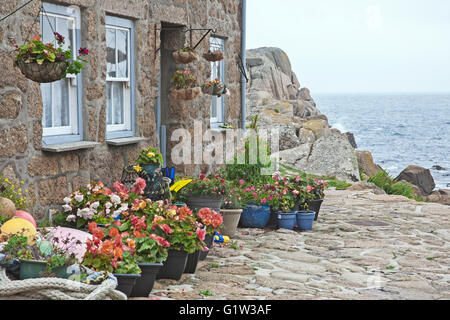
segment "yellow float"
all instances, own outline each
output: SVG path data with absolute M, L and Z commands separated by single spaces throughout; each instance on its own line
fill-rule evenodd
M 14 218 L 4 223 L 0 229 L 0 234 L 9 237 L 15 235 L 22 235 L 28 237 L 28 244 L 34 244 L 37 236 L 37 232 L 35 228 L 32 223 L 24 219 L 20 218 Z

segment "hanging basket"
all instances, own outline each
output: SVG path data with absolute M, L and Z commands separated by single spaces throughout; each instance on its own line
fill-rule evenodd
M 213 84 L 215 85 L 203 85 L 202 87 L 202 91 L 205 95 L 206 94 L 219 97 L 223 95 L 225 91 L 226 90 L 224 86 L 220 84 L 219 85 Z
M 35 62 L 26 63 L 22 60 L 17 60 L 16 64 L 19 68 L 24 76 L 29 79 L 36 82 L 41 83 L 48 83 L 60 80 L 64 78 L 67 67 L 67 61 L 56 62 L 52 62 L 44 61 L 44 63 L 40 65 Z
M 198 60 L 198 57 L 196 53 L 192 52 L 186 52 L 176 51 L 174 52 L 173 53 L 173 57 L 176 63 L 181 64 L 188 64 Z
M 207 60 L 207 61 L 214 62 L 220 61 L 224 59 L 224 53 L 222 50 L 218 50 L 216 51 L 212 51 L 214 52 L 208 51 L 208 52 L 203 54 L 203 58 Z
M 172 88 L 170 91 L 169 97 L 174 100 L 180 100 L 189 101 L 195 99 L 202 94 L 202 91 L 200 87 L 193 87 L 195 88 L 178 89 Z

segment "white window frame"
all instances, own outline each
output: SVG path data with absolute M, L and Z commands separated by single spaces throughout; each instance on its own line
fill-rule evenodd
M 115 62 L 116 68 L 118 65 L 117 34 L 117 30 L 126 31 L 127 33 L 127 63 L 128 75 L 126 78 L 110 77 L 107 73 L 106 80 L 108 82 L 119 82 L 123 83 L 124 87 L 123 95 L 124 117 L 124 124 L 107 124 L 107 132 L 132 131 L 132 111 L 131 86 L 131 37 L 132 29 L 118 26 L 110 24 L 106 24 L 106 29 L 110 29 L 115 30 L 116 34 L 115 39 L 116 43 Z M 114 106 L 112 97 L 113 97 L 113 87 L 111 84 L 111 108 L 112 118 L 114 118 Z
M 213 96 L 211 103 L 211 113 L 210 122 L 212 127 L 217 127 L 224 124 L 225 100 L 223 94 L 221 97 L 217 97 Z M 223 85 L 225 82 L 225 64 L 224 60 L 215 62 L 211 62 L 211 81 L 215 79 L 214 72 L 213 70 L 219 66 L 220 70 L 221 78 L 219 79 Z M 225 39 L 217 37 L 210 37 L 210 49 L 214 50 L 221 49 L 225 54 Z M 214 102 L 214 99 L 217 99 L 216 109 L 216 117 L 212 117 L 212 110 Z
M 68 87 L 69 115 L 69 126 L 51 127 L 45 127 L 44 123 L 45 121 L 45 112 L 46 108 L 44 104 L 43 109 L 43 136 L 46 137 L 68 135 L 79 135 L 79 103 L 78 99 L 77 76 L 72 74 L 68 74 L 65 79 L 59 80 L 65 82 Z M 72 49 L 73 53 L 73 58 L 76 59 L 77 38 L 76 21 L 81 18 L 78 13 L 70 15 L 64 15 L 59 13 L 49 12 L 49 9 L 46 9 L 46 13 L 49 18 L 62 19 L 67 19 L 71 29 L 73 42 L 75 49 Z M 49 84 L 51 89 L 52 119 L 52 125 L 55 121 L 54 102 L 53 90 L 55 82 Z M 41 29 L 43 25 L 42 22 L 48 22 L 42 10 L 40 14 L 41 22 Z M 58 6 L 62 10 L 68 7 Z M 56 28 L 56 24 L 52 27 Z M 43 33 L 42 28 L 40 33 Z M 56 40 L 54 40 L 55 44 Z

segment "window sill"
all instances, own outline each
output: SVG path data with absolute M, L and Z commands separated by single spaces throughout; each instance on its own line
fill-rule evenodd
M 111 139 L 110 139 L 106 141 L 107 144 L 113 146 L 122 146 L 140 143 L 141 142 L 148 141 L 149 139 L 150 138 L 136 137 L 131 137 L 127 138 Z
M 101 144 L 97 142 L 87 141 L 80 141 L 78 142 L 73 142 L 60 144 L 56 144 L 44 146 L 42 148 L 43 151 L 57 153 L 80 150 L 85 149 L 90 149 L 94 148 L 99 145 Z

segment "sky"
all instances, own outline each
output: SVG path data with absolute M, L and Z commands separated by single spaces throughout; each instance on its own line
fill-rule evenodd
M 302 87 L 309 87 L 313 93 L 354 93 L 413 92 L 417 93 L 450 92 L 450 0 L 256 0 L 247 0 L 247 48 L 270 47 L 279 47 L 289 55 L 294 72 L 298 77 Z

